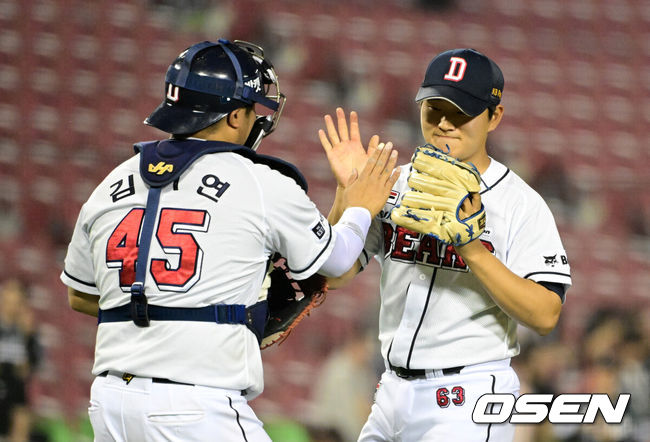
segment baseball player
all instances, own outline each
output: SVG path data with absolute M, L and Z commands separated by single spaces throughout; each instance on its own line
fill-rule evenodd
M 369 418 L 361 432 L 359 441 L 512 441 L 513 425 L 475 424 L 471 418 L 477 398 L 488 393 L 519 394 L 519 381 L 509 361 L 520 352 L 516 332 L 518 322 L 544 336 L 553 330 L 558 320 L 566 291 L 571 284 L 569 264 L 552 215 L 544 200 L 510 169 L 487 155 L 486 136 L 498 127 L 505 110 L 500 103 L 504 84 L 501 70 L 490 58 L 470 48 L 445 51 L 432 59 L 416 97 L 420 110 L 422 133 L 427 145 L 417 149 L 411 163 L 402 166 L 402 173 L 382 211 L 374 218 L 362 253 L 353 269 L 342 277 L 328 282 L 331 289 L 345 284 L 374 257 L 381 264 L 379 337 L 386 370 L 381 378 Z M 342 192 L 346 170 L 366 159 L 360 142 L 358 116 L 350 113 L 350 130 L 343 109 L 337 111 L 337 127 L 329 115 L 325 117 L 326 129 L 318 133 Z M 446 221 L 434 227 L 436 205 L 445 206 L 446 192 L 455 186 L 444 174 L 430 176 L 445 168 L 435 162 L 440 158 L 476 173 L 475 191 L 466 192 L 455 213 L 441 215 Z M 478 220 L 479 232 L 470 228 L 447 237 L 443 232 L 455 223 L 444 224 L 455 217 L 462 221 Z M 431 211 L 412 209 L 414 202 L 431 202 Z M 429 182 L 430 196 L 418 182 Z M 330 216 L 330 222 L 336 221 L 337 213 Z
M 399 175 L 391 145 L 378 145 L 361 172 L 351 173 L 346 191 L 340 194 L 337 204 L 347 207 L 336 226 L 328 223 L 305 193 L 306 183 L 297 169 L 282 160 L 257 154 L 254 149 L 277 125 L 284 101 L 275 72 L 260 48 L 244 41 L 199 42 L 182 52 L 169 67 L 165 80 L 165 99 L 144 122 L 172 135 L 171 139 L 135 144 L 136 155 L 111 171 L 82 207 L 68 250 L 61 279 L 67 285 L 71 308 L 99 318 L 89 413 L 97 441 L 269 441 L 263 427 L 247 403 L 264 389 L 259 345 L 266 318 L 263 284 L 272 254 L 281 254 L 294 280 L 303 280 L 318 272 L 333 278 L 351 268 L 363 246 L 371 218 L 380 211 Z

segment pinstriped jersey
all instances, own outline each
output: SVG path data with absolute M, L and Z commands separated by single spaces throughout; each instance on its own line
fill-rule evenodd
M 277 252 L 285 257 L 295 279 L 304 279 L 316 272 L 330 255 L 334 240 L 330 226 L 301 188 L 291 179 L 268 167 L 232 152 L 205 154 L 191 164 L 178 180 L 162 189 L 147 265 L 145 289 L 149 304 L 173 307 L 200 307 L 216 304 L 238 304 L 251 305 L 257 302 L 270 256 Z M 249 398 L 261 392 L 263 384 L 260 350 L 255 336 L 243 325 L 172 321 L 152 321 L 150 327 L 140 328 L 129 322 L 101 323 L 98 328 L 93 374 L 108 370 L 124 371 L 142 376 L 167 378 L 186 383 L 250 391 Z M 69 246 L 61 279 L 67 285 L 82 292 L 99 295 L 99 307 L 104 310 L 128 304 L 130 300 L 130 287 L 133 282 L 143 216 L 148 190 L 139 173 L 139 154 L 113 170 L 95 190 L 82 208 Z M 150 170 L 164 171 L 168 164 L 150 164 Z
M 381 301 L 379 335 L 383 357 L 393 365 L 413 369 L 437 369 L 474 364 L 512 357 L 519 353 L 516 331 L 517 324 L 500 309 L 452 246 L 441 244 L 433 238 L 397 226 L 390 220 L 390 211 L 409 189 L 407 182 L 411 164 L 402 166 L 402 173 L 384 208 L 372 223 L 361 259 L 362 266 L 373 256 L 379 261 L 382 271 L 380 286 Z M 560 283 L 567 288 L 571 283 L 569 263 L 552 214 L 544 200 L 518 176 L 502 164 L 492 159 L 489 167 L 482 176 L 481 197 L 485 207 L 487 222 L 485 230 L 479 239 L 488 250 L 518 276 L 536 281 Z

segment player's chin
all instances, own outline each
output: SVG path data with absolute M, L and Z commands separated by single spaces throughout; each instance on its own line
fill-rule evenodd
M 456 158 L 461 158 L 463 155 L 463 150 L 459 145 L 459 140 L 455 138 L 447 137 L 432 137 L 430 143 L 443 151 L 448 154 Z
M 444 148 L 446 144 L 450 146 L 454 145 L 457 140 L 451 137 L 447 137 L 433 135 L 427 139 L 427 142 L 434 145 L 435 146 L 440 148 Z

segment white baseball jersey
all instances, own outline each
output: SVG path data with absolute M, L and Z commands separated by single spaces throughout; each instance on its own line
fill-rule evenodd
M 419 234 L 395 225 L 390 219 L 390 210 L 398 203 L 409 188 L 407 184 L 410 168 L 410 164 L 402 166 L 402 172 L 383 211 L 373 221 L 361 259 L 362 265 L 366 265 L 371 256 L 375 256 L 382 268 L 380 287 L 381 301 L 379 328 L 382 356 L 393 365 L 409 369 L 442 369 L 505 359 L 518 354 L 519 350 L 516 334 L 516 322 L 498 307 L 452 246 L 445 246 L 428 236 Z M 480 239 L 486 248 L 518 276 L 536 281 L 561 283 L 567 287 L 571 284 L 569 264 L 552 214 L 543 199 L 517 175 L 493 158 L 482 178 L 481 195 L 487 218 L 486 228 Z
M 201 307 L 217 304 L 243 304 L 249 306 L 256 303 L 266 273 L 269 256 L 276 252 L 285 257 L 295 279 L 304 279 L 315 273 L 329 256 L 334 240 L 331 227 L 302 189 L 291 179 L 268 167 L 229 151 L 203 155 L 188 167 L 176 182 L 162 189 L 147 265 L 145 292 L 150 304 L 171 307 Z M 245 325 L 182 321 L 152 321 L 149 327 L 141 328 L 128 321 L 101 323 L 98 328 L 93 374 L 97 375 L 107 370 L 132 373 L 139 376 L 164 378 L 199 385 L 247 391 L 249 399 L 260 393 L 263 387 L 262 365 L 258 341 Z M 139 154 L 113 170 L 95 190 L 81 210 L 68 251 L 61 279 L 67 285 L 82 292 L 99 295 L 100 309 L 105 310 L 130 303 L 130 286 L 133 282 L 143 213 L 149 191 L 139 174 Z M 162 162 L 148 167 L 164 172 L 166 165 Z

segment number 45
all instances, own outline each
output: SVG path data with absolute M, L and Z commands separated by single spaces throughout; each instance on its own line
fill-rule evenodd
M 209 214 L 202 210 L 193 210 L 166 208 L 161 210 L 155 237 L 165 253 L 175 257 L 176 266 L 166 259 L 150 259 L 150 273 L 159 288 L 165 290 L 185 292 L 199 280 L 202 262 L 203 253 L 194 236 L 191 232 L 206 232 L 209 224 Z M 130 211 L 120 222 L 114 230 L 108 240 L 106 250 L 106 267 L 119 269 L 120 286 L 126 292 L 135 281 L 136 265 L 140 242 L 140 235 L 144 214 L 144 209 L 138 208 Z

